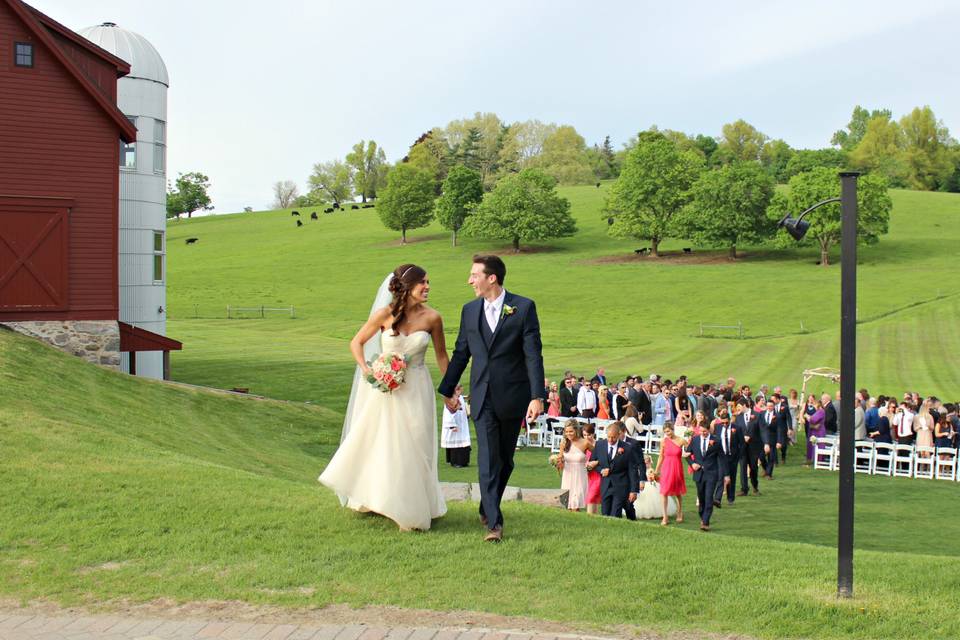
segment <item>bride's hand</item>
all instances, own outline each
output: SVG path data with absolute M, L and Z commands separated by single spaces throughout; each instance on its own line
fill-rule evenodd
M 368 377 L 372 376 L 373 373 L 371 368 L 367 366 L 362 366 L 361 369 L 362 374 L 364 378 L 368 378 Z
M 444 403 L 448 409 L 451 413 L 455 413 L 458 407 L 458 403 L 457 399 L 452 398 L 444 397 Z

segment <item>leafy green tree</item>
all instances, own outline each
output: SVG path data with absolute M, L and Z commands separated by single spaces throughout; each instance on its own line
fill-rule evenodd
M 713 164 L 713 156 L 719 145 L 715 138 L 698 133 L 694 139 L 694 145 L 702 152 L 707 163 L 709 165 Z
M 399 163 L 388 174 L 386 187 L 382 190 L 376 209 L 385 227 L 401 232 L 401 244 L 406 244 L 406 232 L 411 229 L 421 228 L 429 224 L 433 217 L 434 193 L 433 176 L 407 163 Z
M 777 180 L 784 182 L 798 174 L 817 167 L 842 168 L 847 166 L 846 154 L 839 149 L 826 148 L 822 149 L 804 149 L 796 150 L 787 162 L 783 176 L 784 180 Z
M 298 196 L 292 201 L 292 206 L 297 207 L 311 207 L 326 206 L 330 199 L 327 193 L 317 189 L 313 189 L 307 193 Z
M 762 164 L 769 174 L 779 183 L 784 183 L 788 180 L 787 171 L 787 165 L 795 152 L 784 140 L 778 139 L 767 142 L 762 151 Z
M 485 195 L 482 202 L 464 222 L 461 232 L 473 237 L 506 239 L 511 241 L 515 252 L 520 252 L 521 242 L 540 241 L 550 238 L 571 236 L 578 230 L 571 214 L 569 201 L 557 194 L 555 179 L 539 169 L 529 168 L 518 173 L 503 177 L 497 184 L 493 191 Z
M 724 162 L 732 162 L 739 161 L 746 162 L 753 161 L 758 162 L 762 160 L 763 149 L 769 138 L 744 120 L 740 119 L 734 122 L 723 125 L 721 141 L 718 146 L 718 151 L 722 154 Z
M 868 124 L 870 120 L 880 117 L 888 121 L 892 118 L 892 112 L 888 109 L 882 109 L 868 110 L 858 105 L 854 107 L 850 121 L 845 130 L 839 130 L 834 133 L 830 144 L 840 147 L 844 151 L 851 151 L 858 145 L 866 134 Z
M 702 174 L 691 188 L 691 200 L 678 216 L 675 222 L 678 234 L 702 246 L 729 247 L 730 259 L 736 259 L 736 246 L 758 243 L 772 236 L 775 231 L 775 223 L 768 218 L 766 213 L 774 191 L 775 183 L 773 177 L 756 163 L 733 163 Z
M 500 153 L 500 166 L 505 168 L 508 173 L 511 168 L 517 171 L 533 166 L 538 160 L 542 152 L 545 140 L 557 130 L 557 124 L 546 124 L 538 120 L 529 120 L 511 124 L 503 140 L 503 146 Z
M 190 219 L 194 211 L 214 209 L 208 191 L 210 187 L 209 177 L 199 172 L 190 172 L 185 174 L 179 173 L 173 189 L 169 190 L 167 196 L 167 217 L 178 217 L 185 212 Z
M 327 162 L 322 162 L 314 165 L 312 174 L 307 178 L 312 190 L 316 190 L 324 194 L 338 206 L 341 202 L 350 198 L 353 182 L 353 168 L 348 164 L 339 160 L 334 160 Z
M 904 153 L 906 144 L 903 131 L 899 124 L 883 115 L 871 119 L 867 124 L 863 138 L 849 154 L 849 162 L 853 168 L 868 172 L 877 173 L 885 177 L 893 187 L 908 187 L 910 170 L 905 160 Z
M 479 129 L 475 127 L 470 127 L 456 150 L 456 159 L 457 163 L 472 169 L 478 169 L 480 165 L 481 145 L 483 140 L 483 136 Z
M 563 125 L 544 139 L 542 152 L 536 165 L 553 177 L 561 184 L 586 184 L 594 181 L 594 175 L 586 155 L 586 144 L 584 139 L 573 126 Z
M 437 157 L 429 145 L 421 142 L 413 146 L 404 161 L 405 162 L 423 171 L 432 176 L 433 180 L 435 195 L 440 195 L 442 183 L 441 176 L 445 176 L 447 173 L 444 167 L 444 159 Z
M 619 177 L 609 192 L 603 216 L 613 220 L 607 231 L 612 237 L 633 238 L 650 241 L 653 257 L 659 257 L 658 247 L 661 241 L 673 233 L 673 218 L 690 200 L 690 189 L 702 171 L 704 160 L 696 150 L 680 151 L 674 143 L 658 133 L 644 132 L 639 137 L 638 143 L 627 155 Z
M 453 237 L 453 246 L 457 246 L 457 234 L 466 219 L 471 212 L 483 199 L 483 179 L 479 172 L 461 165 L 452 168 L 443 184 L 442 196 L 435 203 L 435 215 L 443 227 L 452 231 Z
M 913 108 L 912 112 L 902 117 L 899 124 L 903 133 L 904 145 L 903 159 L 908 169 L 908 185 L 914 189 L 926 190 L 937 189 L 949 179 L 954 170 L 954 164 L 950 148 L 956 146 L 956 141 L 952 139 L 947 128 L 942 121 L 937 120 L 930 106 Z
M 388 168 L 384 151 L 372 140 L 368 142 L 362 140 L 353 146 L 352 151 L 346 155 L 346 163 L 352 168 L 354 193 L 361 196 L 362 202 L 376 198 L 377 192 L 385 183 L 385 179 Z
M 787 213 L 795 216 L 815 203 L 840 195 L 840 180 L 835 169 L 819 167 L 795 176 L 789 181 L 789 189 L 775 193 L 767 212 L 770 222 L 779 222 Z M 871 174 L 860 177 L 858 187 L 858 241 L 867 244 L 873 244 L 879 241 L 880 236 L 887 233 L 892 202 L 888 193 L 886 180 L 879 174 Z M 829 265 L 829 249 L 841 240 L 841 210 L 839 202 L 821 207 L 808 215 L 811 226 L 801 244 L 820 246 L 821 266 Z M 784 231 L 776 235 L 778 246 L 794 246 L 796 241 Z

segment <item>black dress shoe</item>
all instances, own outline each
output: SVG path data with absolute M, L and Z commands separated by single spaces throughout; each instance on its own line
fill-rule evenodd
M 715 508 L 720 509 L 722 508 L 722 503 L 719 501 L 714 501 L 713 504 Z

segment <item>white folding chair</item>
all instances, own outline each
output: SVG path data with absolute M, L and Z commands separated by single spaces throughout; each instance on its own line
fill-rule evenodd
M 652 427 L 648 430 L 649 438 L 646 452 L 651 455 L 659 455 L 661 446 L 662 437 L 662 433 L 659 429 Z
M 873 474 L 877 475 L 892 476 L 894 466 L 895 448 L 893 444 L 885 443 L 874 443 L 874 450 Z
M 894 458 L 894 468 L 893 475 L 896 477 L 913 477 L 913 445 L 896 444 L 894 448 L 895 449 Z
M 814 447 L 814 469 L 833 470 L 837 469 L 837 452 L 836 441 L 832 438 L 823 437 L 818 439 Z
M 950 448 L 936 448 L 935 478 L 941 480 L 956 480 L 957 476 L 957 450 Z
M 528 446 L 543 447 L 543 431 L 546 425 L 545 416 L 541 416 L 533 423 L 527 425 L 526 441 Z
M 914 449 L 914 477 L 922 479 L 934 479 L 935 457 L 934 459 L 935 448 L 926 446 L 916 446 Z
M 860 473 L 873 474 L 874 470 L 874 456 L 875 450 L 873 441 L 857 441 L 855 444 L 855 450 L 854 467 L 855 473 Z
M 551 439 L 550 444 L 552 454 L 559 454 L 561 445 L 563 440 L 563 426 L 554 426 L 550 434 Z

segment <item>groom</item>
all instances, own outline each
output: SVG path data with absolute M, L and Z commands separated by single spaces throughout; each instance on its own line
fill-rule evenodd
M 457 340 L 448 368 L 438 389 L 451 412 L 457 403 L 451 396 L 471 357 L 470 394 L 471 415 L 475 423 L 478 447 L 479 484 L 481 493 L 480 520 L 488 530 L 484 540 L 498 542 L 503 538 L 503 520 L 500 503 L 514 466 L 513 458 L 522 422 L 535 420 L 542 412 L 544 371 L 539 323 L 534 302 L 503 290 L 506 268 L 499 256 L 474 256 L 469 281 L 478 298 L 463 306 Z

